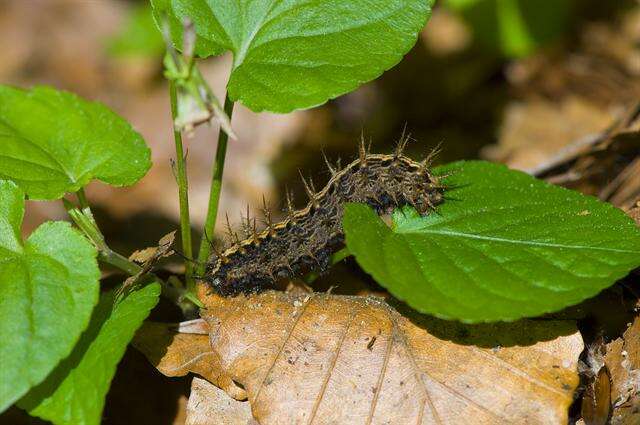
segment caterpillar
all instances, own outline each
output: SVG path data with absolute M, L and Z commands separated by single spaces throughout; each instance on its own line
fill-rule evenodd
M 350 202 L 365 203 L 375 209 L 378 214 L 387 214 L 397 207 L 411 205 L 422 215 L 427 214 L 443 201 L 446 187 L 441 181 L 444 176 L 435 176 L 429 167 L 438 149 L 432 151 L 422 162 L 417 162 L 402 154 L 410 137 L 402 136 L 393 154 L 371 154 L 361 139 L 358 157 L 344 168 L 338 169 L 325 160 L 331 176 L 325 187 L 316 193 L 312 180 L 309 184 L 301 175 L 309 200 L 307 206 L 300 210 L 293 210 L 291 198 L 287 192 L 287 217 L 279 223 L 272 223 L 271 214 L 265 203 L 264 211 L 266 228 L 260 232 L 256 231 L 255 218 L 252 224 L 248 214 L 242 225 L 247 239 L 241 240 L 228 229 L 232 239 L 231 245 L 223 250 L 216 249 L 207 262 L 203 280 L 221 295 L 233 296 L 242 293 L 250 293 L 266 287 L 273 287 L 278 280 L 299 277 L 311 271 L 322 272 L 328 268 L 331 254 L 341 248 L 344 243 L 342 220 L 344 205 Z

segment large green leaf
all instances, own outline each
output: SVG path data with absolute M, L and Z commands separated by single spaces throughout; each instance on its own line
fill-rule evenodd
M 114 292 L 108 292 L 101 296 L 100 301 L 94 312 L 90 325 L 69 357 L 62 362 L 44 382 L 30 391 L 18 404 L 32 415 L 60 424 L 79 425 L 100 423 L 105 398 L 117 366 L 135 332 L 157 302 L 160 292 L 160 284 L 152 283 L 127 295 L 123 300 L 114 304 Z
M 421 218 L 413 209 L 406 208 L 393 214 L 393 228 L 388 227 L 368 206 L 353 204 L 346 207 L 344 219 L 347 246 L 362 267 L 394 295 L 419 311 L 448 319 L 457 319 L 468 323 L 503 320 L 513 320 L 559 310 L 596 294 L 640 264 L 640 232 L 631 219 L 621 211 L 592 197 L 551 185 L 500 165 L 477 161 L 456 163 L 436 169 L 436 173 L 457 172 L 446 179 L 446 183 L 453 186 L 445 195 L 449 198 L 433 213 Z
M 254 111 L 289 112 L 296 109 L 313 107 L 352 90 L 363 83 L 376 78 L 384 71 L 397 64 L 415 43 L 419 32 L 429 16 L 432 0 L 237 0 L 152 0 L 157 18 L 162 15 L 169 16 L 176 40 L 180 21 L 188 16 L 194 22 L 200 43 L 195 50 L 201 55 L 216 55 L 228 50 L 234 54 L 233 68 L 228 86 L 230 98 L 241 101 Z
M 5 409 L 29 390 L 33 386 L 40 383 L 71 350 L 89 322 L 91 312 L 98 299 L 99 275 L 95 248 L 66 222 L 51 222 L 43 224 L 23 243 L 20 232 L 24 209 L 24 192 L 13 183 L 0 180 L 0 412 Z
M 58 199 L 66 192 L 77 191 L 94 178 L 116 186 L 129 185 L 139 180 L 150 167 L 150 152 L 141 136 L 123 119 L 101 104 L 84 100 L 73 94 L 46 87 L 38 87 L 26 90 L 0 85 L 0 144 L 2 148 L 0 155 L 0 177 L 14 180 L 32 199 Z

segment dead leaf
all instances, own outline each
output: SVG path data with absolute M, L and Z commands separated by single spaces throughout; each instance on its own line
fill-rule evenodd
M 551 160 L 537 166 L 529 171 L 536 176 L 556 179 L 552 182 L 559 184 L 574 181 L 580 178 L 588 177 L 595 172 L 592 169 L 594 164 L 600 168 L 597 172 L 604 173 L 601 169 L 609 166 L 608 175 L 616 174 L 624 167 L 613 168 L 610 163 L 621 162 L 625 164 L 631 163 L 636 157 L 640 151 L 640 103 L 636 103 L 633 107 L 627 109 L 620 117 L 603 131 L 588 138 L 573 140 L 570 145 L 558 152 Z
M 208 325 L 206 321 L 202 319 L 193 319 L 195 320 L 184 321 L 179 323 L 174 326 L 168 325 L 178 333 L 186 334 L 209 335 L 210 330 Z
M 133 261 L 137 263 L 143 263 L 153 257 L 153 256 L 157 251 L 157 247 L 150 247 L 134 251 L 129 257 L 129 260 Z
M 561 185 L 599 198 L 623 209 L 629 209 L 640 194 L 640 103 L 636 104 L 615 121 L 594 109 L 590 112 L 578 99 L 572 98 L 557 105 L 548 101 L 533 101 L 508 107 L 499 145 L 486 148 L 483 154 L 508 163 L 512 167 L 521 169 L 551 183 Z
M 582 403 L 582 415 L 586 425 L 606 425 L 609 417 L 610 409 L 610 377 L 606 366 L 601 368 L 593 381 L 586 388 Z
M 532 170 L 533 174 L 550 182 L 589 194 L 597 196 L 600 200 L 607 201 L 622 209 L 629 209 L 640 196 L 640 102 L 627 111 L 624 117 L 616 122 L 604 132 L 587 140 L 577 141 L 561 151 L 552 159 Z
M 137 283 L 141 278 L 149 273 L 159 259 L 170 256 L 174 253 L 171 249 L 175 239 L 176 230 L 160 238 L 157 246 L 135 251 L 129 258 L 129 260 L 141 263 L 141 270 L 134 275 L 127 278 L 118 290 L 118 294 L 122 294 Z
M 583 422 L 587 425 L 606 425 L 610 416 L 611 408 L 611 386 L 610 375 L 604 361 L 605 345 L 602 337 L 599 337 L 587 347 L 585 362 L 579 365 L 587 381 L 581 403 L 581 411 Z
M 257 424 L 252 417 L 249 403 L 235 400 L 222 390 L 205 380 L 200 378 L 195 377 L 192 382 L 191 391 L 187 407 L 187 412 L 186 425 L 208 425 L 212 424 L 223 425 L 238 425 Z
M 629 209 L 640 196 L 640 156 L 638 156 L 629 164 L 606 186 L 600 191 L 599 198 L 609 200 L 612 204 L 624 209 Z
M 246 399 L 246 392 L 237 386 L 230 377 L 222 372 L 216 354 L 212 349 L 209 342 L 209 337 L 207 333 L 202 334 L 199 330 L 206 321 L 198 320 L 174 324 L 147 322 L 138 330 L 132 342 L 133 346 L 144 354 L 151 363 L 164 375 L 170 377 L 184 376 L 191 372 L 199 375 L 222 388 L 234 398 L 240 400 Z
M 584 346 L 574 322 L 549 320 L 470 326 L 406 312 L 406 318 L 380 299 L 326 295 L 295 295 L 272 291 L 247 297 L 225 298 L 214 296 L 203 297 L 207 309 L 203 315 L 211 327 L 211 345 L 217 354 L 222 373 L 227 374 L 246 389 L 254 417 L 262 424 L 301 423 L 372 423 L 399 424 L 412 423 L 485 424 L 523 423 L 534 424 L 566 424 L 567 411 L 578 383 L 577 360 Z
M 636 223 L 639 227 L 640 225 L 640 199 L 638 202 L 637 200 L 635 206 L 630 209 L 627 213 Z
M 158 246 L 135 251 L 129 258 L 129 260 L 134 261 L 138 263 L 143 264 L 143 268 L 150 268 L 153 262 L 154 262 L 161 258 L 166 257 L 172 254 L 171 248 L 175 239 L 175 231 L 173 231 L 161 238 L 158 243 Z
M 215 375 L 210 374 L 211 363 L 210 359 L 214 354 L 209 345 L 207 336 L 195 334 L 183 334 L 176 331 L 177 325 L 151 322 L 145 322 L 138 331 L 132 343 L 135 348 L 142 352 L 159 371 L 165 375 L 171 377 L 184 376 L 190 372 L 195 372 L 215 383 Z
M 604 360 L 611 374 L 611 397 L 613 408 L 613 412 L 611 420 L 611 424 L 640 424 L 640 316 L 636 316 L 632 325 L 624 332 L 623 336 L 607 344 L 607 349 Z
M 489 159 L 507 163 L 510 167 L 533 173 L 542 165 L 554 160 L 559 155 L 564 154 L 567 149 L 572 150 L 571 143 L 577 144 L 579 148 L 590 140 L 594 139 L 612 123 L 615 117 L 606 109 L 598 106 L 578 96 L 573 96 L 554 102 L 534 96 L 525 102 L 514 102 L 507 106 L 500 134 L 499 144 L 483 149 L 483 155 Z

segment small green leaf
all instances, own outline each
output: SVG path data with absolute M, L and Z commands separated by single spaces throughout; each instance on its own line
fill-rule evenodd
M 114 292 L 109 292 L 102 295 L 92 317 L 90 325 L 69 357 L 64 360 L 43 383 L 31 390 L 18 404 L 32 415 L 60 424 L 79 425 L 100 423 L 106 395 L 117 366 L 135 332 L 157 303 L 160 292 L 160 284 L 152 283 L 136 291 L 130 293 L 122 300 L 114 304 Z
M 169 15 L 174 41 L 180 29 L 179 22 L 187 16 L 194 22 L 199 39 L 206 41 L 196 46 L 196 52 L 203 56 L 216 55 L 228 50 L 235 55 L 228 88 L 231 100 L 239 100 L 254 111 L 289 112 L 296 109 L 313 107 L 352 90 L 362 84 L 375 78 L 398 63 L 414 44 L 430 13 L 433 0 L 316 0 L 263 1 L 243 0 L 151 0 L 157 17 L 163 14 Z
M 150 152 L 141 136 L 123 119 L 101 104 L 84 100 L 73 94 L 46 87 L 38 87 L 26 90 L 0 85 L 0 142 L 2 149 L 0 156 L 0 177 L 15 181 L 31 199 L 56 199 L 62 197 L 64 193 L 77 191 L 94 178 L 116 186 L 131 185 L 140 179 L 150 167 Z
M 344 219 L 347 247 L 355 256 L 359 264 L 395 296 L 421 312 L 447 319 L 455 319 L 470 323 L 517 319 L 559 310 L 595 295 L 640 264 L 640 231 L 629 217 L 619 210 L 594 198 L 549 184 L 503 166 L 479 161 L 455 163 L 436 169 L 436 173 L 456 172 L 445 181 L 453 187 L 446 192 L 447 200 L 433 213 L 421 218 L 412 208 L 394 212 L 392 230 L 368 206 L 353 204 L 346 207 Z
M 39 226 L 23 244 L 20 234 L 20 228 L 24 212 L 24 192 L 12 182 L 0 180 L 0 397 L 0 412 L 17 400 L 33 386 L 39 384 L 70 351 L 89 322 L 91 312 L 98 299 L 99 285 L 99 273 L 95 248 L 66 222 L 49 222 Z

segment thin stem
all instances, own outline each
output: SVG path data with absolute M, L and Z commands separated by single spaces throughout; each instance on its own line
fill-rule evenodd
M 91 210 L 86 200 L 86 197 L 78 191 L 76 194 L 80 203 L 86 205 L 78 209 L 70 202 L 63 198 L 63 203 L 68 213 L 74 222 L 91 241 L 96 247 L 100 251 L 108 249 L 103 236 L 96 223 Z
M 336 252 L 331 255 L 329 263 L 333 265 L 341 261 L 347 257 L 351 255 L 347 247 L 343 247 L 343 248 Z M 306 282 L 304 283 L 310 284 L 318 278 L 320 274 L 316 272 L 312 272 L 308 274 L 302 279 Z
M 104 250 L 99 250 L 99 259 L 103 262 L 115 267 L 123 271 L 132 276 L 142 271 L 142 268 L 133 262 L 129 260 L 125 257 L 110 249 Z
M 83 210 L 78 209 L 65 199 L 62 200 L 69 215 L 75 223 L 97 248 L 98 254 L 100 260 L 117 268 L 131 275 L 137 274 L 142 268 L 122 255 L 117 253 L 110 248 L 106 243 L 103 235 L 96 223 L 85 195 L 82 189 L 76 193 Z
M 197 273 L 200 275 L 204 273 L 205 263 L 211 253 L 211 247 L 207 236 L 212 236 L 214 233 L 220 195 L 228 140 L 228 134 L 220 128 L 219 133 L 215 159 L 212 168 L 212 180 L 207 214 L 204 227 L 204 234 L 201 240 L 198 257 Z M 226 94 L 224 102 L 224 111 L 231 121 L 234 104 Z
M 81 209 L 88 209 L 90 208 L 84 190 L 84 188 L 80 188 L 76 193 L 78 200 Z
M 200 300 L 195 293 L 189 292 L 190 291 L 185 291 L 182 295 L 184 299 L 188 300 L 195 305 L 200 308 L 204 308 L 206 306 Z
M 181 132 L 176 130 L 174 125 L 174 138 L 176 153 L 176 174 L 179 196 L 180 220 L 182 248 L 185 257 L 188 259 L 193 259 L 188 193 L 188 184 L 186 168 L 186 161 L 184 155 Z M 189 260 L 185 260 L 185 279 L 188 292 L 195 292 L 195 283 L 193 277 L 193 263 Z M 170 95 L 172 118 L 172 124 L 177 116 L 177 96 L 175 83 L 170 80 Z

